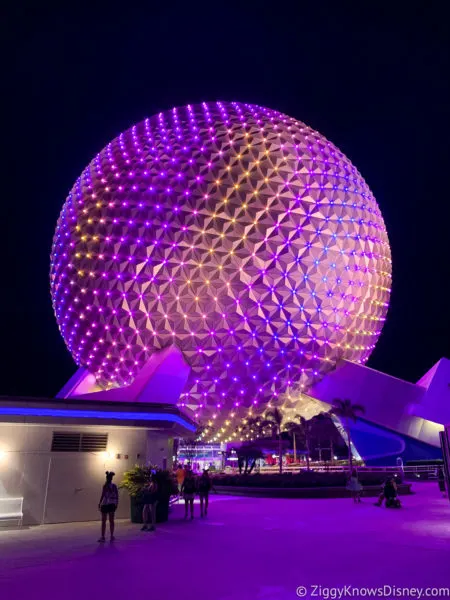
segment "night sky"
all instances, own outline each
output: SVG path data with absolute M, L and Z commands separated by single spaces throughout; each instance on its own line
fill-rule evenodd
M 202 101 L 233 100 L 264 105 L 302 120 L 325 135 L 351 159 L 371 187 L 384 216 L 393 253 L 393 289 L 387 322 L 368 366 L 414 382 L 442 356 L 450 357 L 450 195 L 449 176 L 450 36 L 444 2 L 416 3 L 398 2 L 382 3 L 369 2 L 267 3 L 261 2 L 148 2 L 145 9 L 131 9 L 126 2 L 89 5 L 88 10 L 80 10 L 78 3 L 36 4 L 12 3 L 1 21 L 2 59 L 2 243 L 0 395 L 14 394 L 40 396 L 55 395 L 76 369 L 53 318 L 49 289 L 49 254 L 58 214 L 73 183 L 95 154 L 121 131 L 163 109 Z

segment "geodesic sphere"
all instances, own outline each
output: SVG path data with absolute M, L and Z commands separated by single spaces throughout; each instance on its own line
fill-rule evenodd
M 220 424 L 237 416 L 261 413 L 269 403 L 295 408 L 296 398 L 342 358 L 363 363 L 367 360 L 381 331 L 388 305 L 391 274 L 390 248 L 382 216 L 370 189 L 352 163 L 328 140 L 299 121 L 278 112 L 248 104 L 214 102 L 168 110 L 140 123 L 118 136 L 97 155 L 73 186 L 58 220 L 51 257 L 51 289 L 54 308 L 60 331 L 77 364 L 90 370 L 103 388 L 129 384 L 151 354 L 173 343 L 179 347 L 192 370 L 180 402 L 194 408 L 199 419 L 215 417 Z

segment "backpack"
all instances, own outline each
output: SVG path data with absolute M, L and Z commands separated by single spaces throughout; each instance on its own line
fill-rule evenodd
M 207 492 L 210 491 L 211 487 L 211 482 L 209 478 L 210 477 L 206 477 L 202 476 L 200 479 L 199 484 L 199 491 L 203 492 Z
M 184 484 L 184 493 L 187 494 L 191 494 L 195 493 L 196 489 L 196 483 L 194 479 L 190 479 L 185 479 Z

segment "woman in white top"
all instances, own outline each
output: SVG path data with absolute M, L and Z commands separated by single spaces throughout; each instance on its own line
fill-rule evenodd
M 354 503 L 361 503 L 361 496 L 363 488 L 359 481 L 358 476 L 356 469 L 353 469 L 351 476 L 347 484 L 346 489 L 350 491 L 352 495 Z
M 101 542 L 105 542 L 106 523 L 107 517 L 109 514 L 110 536 L 111 541 L 115 541 L 114 532 L 115 525 L 114 518 L 118 503 L 118 487 L 111 481 L 116 473 L 106 471 L 106 481 L 102 489 L 101 497 L 99 503 L 99 509 L 102 515 L 101 530 L 101 536 L 98 541 Z

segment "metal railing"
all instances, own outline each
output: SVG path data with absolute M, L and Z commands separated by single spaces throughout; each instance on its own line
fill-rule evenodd
M 397 466 L 366 466 L 354 465 L 358 472 L 387 472 L 398 473 L 402 472 L 406 474 L 427 474 L 433 476 L 436 474 L 437 466 L 435 465 Z M 339 472 L 348 471 L 348 464 L 337 465 L 310 463 L 310 470 L 322 472 Z M 283 473 L 293 472 L 297 473 L 302 470 L 306 470 L 306 463 L 297 464 L 283 465 Z M 259 468 L 258 473 L 279 473 L 279 465 L 269 466 L 269 464 Z

